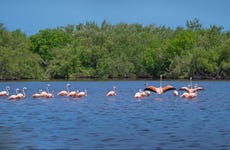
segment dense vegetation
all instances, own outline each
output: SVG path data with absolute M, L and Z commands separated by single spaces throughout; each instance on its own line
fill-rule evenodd
M 212 25 L 208 28 L 203 28 L 198 19 L 194 19 L 186 22 L 186 28 L 180 27 L 174 29 L 164 26 L 157 27 L 153 24 L 146 26 L 139 24 L 131 24 L 121 23 L 112 25 L 104 21 L 99 26 L 94 22 L 81 23 L 77 25 L 68 25 L 64 27 L 58 27 L 54 29 L 44 29 L 35 34 L 28 37 L 19 29 L 11 32 L 6 29 L 3 24 L 0 24 L 0 79 L 50 79 L 63 78 L 74 79 L 84 77 L 104 79 L 111 78 L 132 78 L 149 77 L 153 78 L 157 77 L 161 74 L 168 78 L 182 79 L 191 77 L 196 78 L 213 78 L 217 79 L 222 78 L 230 78 L 230 31 L 223 31 L 224 27 Z

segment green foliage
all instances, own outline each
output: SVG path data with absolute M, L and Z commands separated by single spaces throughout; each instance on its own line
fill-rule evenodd
M 44 61 L 51 59 L 51 52 L 52 48 L 61 47 L 63 47 L 67 45 L 68 41 L 68 39 L 65 33 L 62 29 L 46 29 L 44 30 L 40 30 L 39 33 L 36 34 L 31 36 L 29 39 L 30 39 L 30 48 L 32 52 L 39 54 Z
M 193 55 L 189 53 L 188 54 L 179 56 L 176 56 L 172 61 L 169 68 L 170 70 L 171 71 L 167 73 L 167 77 L 168 76 L 171 78 L 176 78 L 183 79 L 188 77 L 191 76 L 192 67 L 191 66 Z
M 115 78 L 158 77 L 161 73 L 170 78 L 187 78 L 191 76 L 197 78 L 230 78 L 230 31 L 223 32 L 223 27 L 212 25 L 208 28 L 203 28 L 198 19 L 185 22 L 187 28 L 177 27 L 175 30 L 165 26 L 157 26 L 153 24 L 146 26 L 139 24 L 131 24 L 121 23 L 114 25 L 110 25 L 105 19 L 99 26 L 94 22 L 81 23 L 77 25 L 68 25 L 64 27 L 59 27 L 55 29 L 44 29 L 33 35 L 28 37 L 18 29 L 11 32 L 6 29 L 3 24 L 0 24 L 0 79 L 41 79 L 50 78 L 48 79 L 62 78 L 75 79 L 81 77 L 93 77 L 102 79 Z
M 192 70 L 192 75 L 196 77 L 211 78 L 217 77 L 216 76 L 216 72 L 217 74 L 218 68 L 217 63 L 218 55 L 216 55 L 215 51 L 211 50 L 206 50 L 198 48 L 197 48 L 193 50 L 193 57 L 191 62 Z
M 195 43 L 195 33 L 193 31 L 189 30 L 184 30 L 177 33 L 176 32 L 176 36 L 168 41 L 167 45 L 168 45 L 167 51 L 170 56 L 168 57 L 172 58 L 178 55 L 180 56 L 182 52 L 183 53 L 188 53 L 186 52 L 190 50 L 194 47 Z
M 219 72 L 218 77 L 225 77 L 225 78 L 230 76 L 230 56 L 229 58 L 230 54 L 230 40 L 229 38 L 226 42 L 225 40 L 225 43 L 219 47 L 217 52 L 219 55 L 219 57 L 217 61 L 219 68 Z
M 202 29 L 202 24 L 200 24 L 200 22 L 198 18 L 193 19 L 195 20 L 190 20 L 186 21 L 186 24 L 187 28 L 194 31 L 198 31 Z
M 1 48 L 0 51 L 0 55 L 2 56 L 0 59 L 1 70 L 0 71 L 0 79 L 40 79 L 45 78 L 44 72 L 40 65 L 42 62 L 41 58 L 37 55 L 32 53 L 28 50 L 21 50 L 23 49 L 14 50 L 6 48 Z
M 19 30 L 17 30 L 10 32 L 6 30 L 3 26 L 1 23 L 0 28 L 0 56 L 1 54 L 0 61 L 0 79 L 44 79 L 45 75 L 42 66 L 41 68 L 42 60 L 39 55 L 33 53 L 29 51 L 28 46 L 28 41 L 24 33 L 23 33 Z

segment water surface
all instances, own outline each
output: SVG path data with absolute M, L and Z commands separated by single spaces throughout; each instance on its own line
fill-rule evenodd
M 49 100 L 42 98 L 36 100 L 31 98 L 32 93 L 37 93 L 39 89 L 44 89 L 47 83 L 51 84 L 50 89 L 55 91 L 55 94 L 64 89 L 67 82 L 62 81 L 58 82 L 2 82 L 0 86 L 2 91 L 8 84 L 11 88 L 10 94 L 14 94 L 16 88 L 22 89 L 24 86 L 28 88 L 25 99 L 18 101 L 11 101 L 4 97 L 0 97 L 0 148 L 29 149 L 230 149 L 230 116 L 230 101 L 229 97 L 230 81 L 195 81 L 201 86 L 207 90 L 200 91 L 198 97 L 192 100 L 188 100 L 173 96 L 172 90 L 160 96 L 153 93 L 148 97 L 138 100 L 134 99 L 134 95 L 141 87 L 143 90 L 145 81 L 85 81 L 69 82 L 72 90 L 76 89 L 88 91 L 88 96 L 83 98 L 73 98 L 56 96 Z M 178 88 L 189 84 L 189 81 L 163 81 L 163 85 L 170 84 Z M 105 97 L 106 93 L 111 90 L 113 86 L 117 86 L 117 96 L 113 97 Z M 159 81 L 147 81 L 149 85 L 159 85 Z

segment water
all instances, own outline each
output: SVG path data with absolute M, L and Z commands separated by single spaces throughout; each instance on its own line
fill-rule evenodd
M 56 96 L 52 99 L 32 99 L 31 95 L 38 92 L 39 89 L 44 89 L 47 83 L 51 84 L 50 89 L 55 91 L 55 94 L 64 89 L 67 82 L 4 82 L 0 84 L 1 91 L 8 84 L 11 88 L 10 94 L 14 94 L 16 88 L 22 89 L 25 85 L 28 89 L 26 92 L 27 96 L 24 100 L 16 101 L 10 101 L 5 97 L 0 97 L 0 148 L 3 149 L 101 149 L 230 149 L 230 101 L 229 97 L 230 81 L 195 81 L 201 86 L 207 90 L 199 92 L 198 97 L 192 100 L 188 100 L 173 96 L 172 91 L 167 92 L 162 95 L 157 95 L 151 92 L 151 96 L 138 100 L 134 99 L 134 95 L 141 87 L 143 90 L 145 81 L 78 81 L 76 82 L 69 82 L 72 90 L 76 89 L 88 91 L 88 96 L 83 98 L 72 98 Z M 190 81 L 163 81 L 163 85 L 170 84 L 178 88 L 179 87 L 188 85 Z M 117 97 L 105 97 L 106 93 L 115 85 L 117 88 Z M 149 85 L 159 85 L 159 81 L 148 81 Z

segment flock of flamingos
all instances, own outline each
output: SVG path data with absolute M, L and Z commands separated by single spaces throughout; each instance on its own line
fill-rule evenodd
M 165 87 L 162 87 L 162 75 L 160 75 L 160 85 L 159 87 L 151 86 L 146 85 L 146 87 L 142 92 L 141 88 L 134 96 L 136 99 L 140 99 L 147 96 L 150 96 L 150 92 L 153 92 L 158 94 L 162 94 L 170 90 L 174 90 L 173 93 L 176 96 L 178 96 L 178 91 L 176 88 L 170 85 L 166 85 Z M 198 90 L 205 90 L 201 87 L 199 87 L 196 83 L 193 88 L 192 85 L 192 78 L 190 78 L 190 85 L 189 85 L 186 87 L 182 87 L 178 90 L 184 90 L 185 91 L 180 97 L 188 99 L 192 99 L 198 96 Z M 5 91 L 1 91 L 0 94 L 0 96 L 8 96 L 8 100 L 19 100 L 25 98 L 26 96 L 25 92 L 27 88 L 25 86 L 22 90 L 22 93 L 19 93 L 19 89 L 17 87 L 16 92 L 16 93 L 12 95 L 9 95 L 10 86 L 7 86 Z M 87 96 L 87 91 L 78 91 L 80 90 L 73 91 L 69 91 L 70 84 L 66 84 L 66 90 L 63 90 L 61 91 L 56 95 L 61 96 L 66 96 L 74 98 L 80 98 L 86 96 Z M 39 93 L 36 93 L 32 95 L 32 98 L 36 99 L 37 98 L 44 97 L 48 99 L 54 97 L 54 91 L 50 92 L 49 91 L 49 84 L 47 84 L 46 87 L 46 91 L 40 90 L 39 89 Z M 116 88 L 114 85 L 113 90 L 112 90 L 107 93 L 106 96 L 116 96 Z

